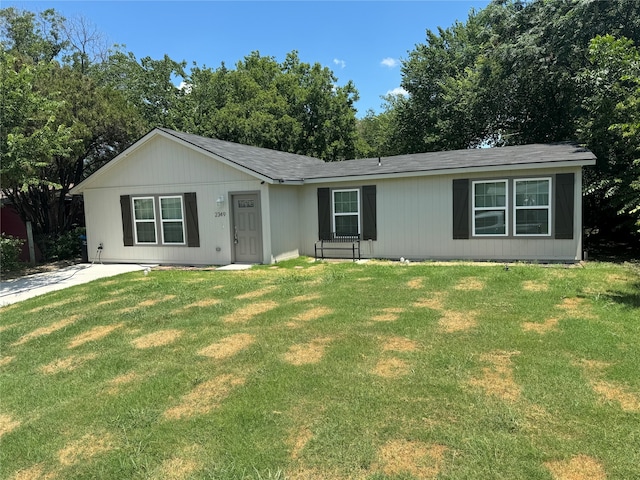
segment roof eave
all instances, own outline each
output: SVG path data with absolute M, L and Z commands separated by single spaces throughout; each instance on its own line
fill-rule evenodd
M 377 173 L 354 175 L 316 177 L 304 179 L 304 184 L 312 184 L 332 182 L 346 182 L 368 180 L 380 180 L 394 178 L 421 177 L 426 176 L 451 175 L 490 172 L 509 170 L 524 170 L 550 168 L 556 168 L 579 167 L 595 165 L 596 161 L 594 157 L 593 159 L 586 159 L 558 162 L 532 162 L 524 164 L 508 165 L 496 165 L 479 167 L 475 166 L 426 170 L 419 170 L 400 172 Z

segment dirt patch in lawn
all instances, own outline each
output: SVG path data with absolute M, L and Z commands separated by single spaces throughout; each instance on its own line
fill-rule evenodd
M 18 325 L 17 323 L 13 323 L 15 324 L 3 325 L 5 326 L 0 326 L 0 333 L 1 333 L 14 327 Z M 0 312 L 4 312 L 4 309 L 0 309 Z
M 420 277 L 409 280 L 407 283 L 407 287 L 411 289 L 419 289 L 423 288 L 423 285 L 424 279 Z
M 306 322 L 318 319 L 325 316 L 332 314 L 334 310 L 327 307 L 319 306 L 321 307 L 316 307 L 308 310 L 294 317 L 294 321 L 299 322 Z
M 123 308 L 118 311 L 118 313 L 129 313 L 140 309 L 141 308 L 146 308 L 151 307 L 159 303 L 169 301 L 175 299 L 177 295 L 167 295 L 161 298 L 145 300 L 139 303 L 134 306 L 128 307 Z
M 118 323 L 120 324 L 97 326 L 88 331 L 77 336 L 72 339 L 68 346 L 69 349 L 75 348 L 88 342 L 95 341 L 101 339 L 105 337 L 114 331 L 124 326 L 124 323 Z
M 534 281 L 523 281 L 522 286 L 523 290 L 528 291 L 535 292 L 539 292 L 548 291 L 549 287 L 548 284 Z
M 20 425 L 20 422 L 15 419 L 9 415 L 5 414 L 0 414 L 0 439 L 4 435 L 12 431 Z
M 592 457 L 585 455 L 580 455 L 567 460 L 544 463 L 550 472 L 555 480 L 605 480 L 607 476 L 604 469 L 600 463 Z
M 420 299 L 413 304 L 414 308 L 428 308 L 434 310 L 443 310 L 444 308 L 443 300 L 444 294 L 443 292 L 434 292 L 431 297 L 427 298 Z
M 221 303 L 222 301 L 216 298 L 207 298 L 192 303 L 178 309 L 172 311 L 172 314 L 179 314 L 184 312 L 190 309 L 197 308 L 205 308 L 213 306 Z
M 601 371 L 610 367 L 613 365 L 612 363 L 598 360 L 580 359 L 573 362 L 576 365 L 583 368 L 588 370 L 592 374 Z
M 630 281 L 630 277 L 625 275 L 619 274 L 607 274 L 606 276 L 605 274 L 605 279 L 608 284 L 615 283 L 624 283 Z
M 273 301 L 265 301 L 251 304 L 241 308 L 223 318 L 224 323 L 244 323 L 263 313 L 270 311 L 279 305 Z
M 313 437 L 313 434 L 309 428 L 303 426 L 303 428 L 294 432 L 290 439 L 291 451 L 291 458 L 295 459 L 299 458 L 300 454 L 307 444 Z
M 234 297 L 239 300 L 252 299 L 259 298 L 266 295 L 275 290 L 275 286 L 267 286 L 267 287 L 242 294 Z
M 207 299 L 203 299 L 185 306 L 184 309 L 191 308 L 204 308 L 216 305 L 222 302 L 220 301 L 222 300 L 215 298 L 209 298 Z
M 381 339 L 383 344 L 382 347 L 384 351 L 409 352 L 413 352 L 418 350 L 418 344 L 413 340 L 403 337 L 386 337 Z
M 557 307 L 563 310 L 567 316 L 571 317 L 587 319 L 595 319 L 596 317 L 591 311 L 590 306 L 586 300 L 587 299 L 571 297 L 573 298 L 565 298 Z
M 409 364 L 404 360 L 392 357 L 380 360 L 373 369 L 372 373 L 383 378 L 398 378 L 406 375 L 409 371 Z
M 9 305 L 0 306 L 0 313 L 5 313 L 16 308 L 20 305 L 19 301 L 18 303 L 9 304 Z
M 439 330 L 445 333 L 451 333 L 467 331 L 477 326 L 476 313 L 472 311 L 465 312 L 461 312 L 449 310 L 444 310 L 441 317 L 438 322 Z
M 365 475 L 355 475 L 351 473 L 345 473 L 335 469 L 323 468 L 312 468 L 304 466 L 300 466 L 295 470 L 287 470 L 284 477 L 288 480 L 325 480 L 329 479 L 334 480 L 365 480 Z
M 517 401 L 521 395 L 521 390 L 514 377 L 511 357 L 521 354 L 518 352 L 496 351 L 481 355 L 480 360 L 490 365 L 483 368 L 483 374 L 481 378 L 472 379 L 470 383 L 472 386 L 481 388 L 488 394 L 510 402 Z
M 443 465 L 444 454 L 447 450 L 447 447 L 435 444 L 427 444 L 422 442 L 405 440 L 392 440 L 381 447 L 378 453 L 378 460 L 373 470 L 382 470 L 383 473 L 390 476 L 408 474 L 418 479 L 432 479 L 437 477 Z
M 116 298 L 111 298 L 113 299 L 109 299 L 98 302 L 96 305 L 99 306 L 109 305 L 110 304 L 115 303 L 120 300 Z
M 324 338 L 319 338 L 305 344 L 293 345 L 289 349 L 284 355 L 284 360 L 293 365 L 298 366 L 317 363 L 320 362 L 324 355 L 325 347 L 334 339 L 330 337 L 326 337 Z
M 302 302 L 306 302 L 315 301 L 321 298 L 322 297 L 318 294 L 307 294 L 303 295 L 297 296 L 291 299 L 291 302 L 297 303 Z
M 199 355 L 205 356 L 219 360 L 230 358 L 246 348 L 255 342 L 255 336 L 248 334 L 236 334 L 223 339 L 219 342 L 208 346 L 198 351 Z
M 55 478 L 56 474 L 52 472 L 45 473 L 44 466 L 40 464 L 37 464 L 30 467 L 21 470 L 15 473 L 11 478 L 11 480 L 50 480 Z
M 141 307 L 148 307 L 153 306 L 159 303 L 172 300 L 176 298 L 176 295 L 167 295 L 163 297 L 158 299 L 149 299 L 141 302 L 136 306 Z
M 85 462 L 98 455 L 109 451 L 113 449 L 113 437 L 109 434 L 104 432 L 100 434 L 88 434 L 77 440 L 69 444 L 62 449 L 58 451 L 58 458 L 60 463 L 65 466 L 69 466 L 81 462 Z
M 640 412 L 640 397 L 636 394 L 629 391 L 627 387 L 618 383 L 610 382 L 602 379 L 605 370 L 613 365 L 612 363 L 597 360 L 579 359 L 573 361 L 573 364 L 582 368 L 593 390 L 606 401 L 619 404 L 621 409 L 626 412 Z
M 244 384 L 246 380 L 245 378 L 230 374 L 224 374 L 199 384 L 190 392 L 181 398 L 181 402 L 174 407 L 167 409 L 163 414 L 165 418 L 171 420 L 176 419 L 187 418 L 199 415 L 203 415 L 218 407 L 223 400 L 229 395 L 232 390 Z
M 0 367 L 7 365 L 12 362 L 15 358 L 15 356 L 5 356 L 0 358 Z
M 44 374 L 51 375 L 66 371 L 72 371 L 81 366 L 88 361 L 97 358 L 97 354 L 93 353 L 82 355 L 75 355 L 62 359 L 58 359 L 39 368 L 40 372 Z
M 381 313 L 372 317 L 372 320 L 376 322 L 392 322 L 398 320 L 399 316 L 404 310 L 403 308 L 393 307 L 383 308 L 382 313 Z
M 79 315 L 74 315 L 49 325 L 45 327 L 41 327 L 23 336 L 18 340 L 10 346 L 18 346 L 28 342 L 33 339 L 43 336 L 48 335 L 54 332 L 72 324 L 76 322 L 80 317 Z
M 56 302 L 49 303 L 39 307 L 33 308 L 25 313 L 37 313 L 43 310 L 48 309 L 52 309 L 72 303 L 78 301 L 84 300 L 86 298 L 86 294 L 82 296 L 79 296 L 67 298 L 67 299 Z
M 166 330 L 162 330 L 148 334 L 133 340 L 132 341 L 133 346 L 139 349 L 143 349 L 168 345 L 176 341 L 184 333 L 180 330 L 174 329 L 168 329 Z
M 160 468 L 160 472 L 158 478 L 164 480 L 182 480 L 187 478 L 200 467 L 199 463 L 194 460 L 179 457 L 176 457 L 163 461 Z
M 558 319 L 554 318 L 548 318 L 545 322 L 541 323 L 537 322 L 525 322 L 521 325 L 524 331 L 532 331 L 540 334 L 544 334 L 555 330 L 558 323 Z
M 118 376 L 112 379 L 108 383 L 107 394 L 111 395 L 115 395 L 119 393 L 124 386 L 141 380 L 144 378 L 142 375 L 134 371 Z
M 454 287 L 455 290 L 470 291 L 479 291 L 483 290 L 485 286 L 485 282 L 482 281 L 476 277 L 468 277 L 460 280 Z
M 640 412 L 640 398 L 633 393 L 628 391 L 624 386 L 600 380 L 595 380 L 590 382 L 592 387 L 597 393 L 608 401 L 618 403 L 623 411 L 628 412 Z

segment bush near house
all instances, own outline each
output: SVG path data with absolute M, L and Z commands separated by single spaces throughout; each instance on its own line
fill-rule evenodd
M 86 231 L 85 227 L 79 227 L 59 235 L 50 235 L 42 236 L 38 243 L 44 247 L 44 253 L 46 260 L 66 260 L 78 258 L 81 254 L 82 238 Z
M 21 265 L 20 258 L 21 249 L 24 242 L 24 240 L 2 233 L 0 237 L 0 265 L 3 272 L 11 272 L 19 269 Z

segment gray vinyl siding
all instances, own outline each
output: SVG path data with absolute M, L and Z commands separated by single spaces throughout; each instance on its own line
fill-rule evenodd
M 232 236 L 230 232 L 229 191 L 260 191 L 263 198 L 268 194 L 267 187 L 251 176 L 219 162 L 203 154 L 162 137 L 158 137 L 135 150 L 128 158 L 102 176 L 99 188 L 86 187 L 84 195 L 89 257 L 93 260 L 99 244 L 104 243 L 101 258 L 103 262 L 156 263 L 207 265 L 218 265 L 231 263 Z M 197 199 L 200 241 L 199 247 L 157 245 L 124 247 L 122 224 L 119 199 L 121 195 L 160 195 L 182 194 L 195 191 Z M 218 207 L 216 202 L 221 195 L 226 199 L 223 207 Z M 265 215 L 263 205 L 263 223 Z
M 271 245 L 271 252 L 267 255 L 265 255 L 265 259 L 271 259 L 271 262 L 280 261 L 292 258 L 299 256 L 300 234 L 300 228 L 298 224 L 298 211 L 299 195 L 300 189 L 296 186 L 289 186 L 271 185 L 269 188 L 270 217 Z
M 442 175 L 373 181 L 377 187 L 377 211 L 378 239 L 374 241 L 363 241 L 362 254 L 367 257 L 396 259 L 402 257 L 415 260 L 434 259 L 528 260 L 573 261 L 581 258 L 581 168 L 506 170 L 494 174 Z M 462 240 L 453 240 L 452 184 L 455 178 L 483 179 L 488 178 L 519 178 L 548 176 L 573 171 L 576 175 L 575 203 L 576 217 L 573 240 L 557 240 L 552 237 L 524 238 L 473 238 Z M 313 245 L 317 238 L 317 187 L 344 188 L 362 186 L 366 181 L 362 183 L 327 184 L 307 185 L 303 187 L 300 202 L 301 254 L 314 255 Z

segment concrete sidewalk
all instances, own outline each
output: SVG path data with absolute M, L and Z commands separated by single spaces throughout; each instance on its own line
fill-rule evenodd
M 101 278 L 109 277 L 130 272 L 144 270 L 152 266 L 133 264 L 77 264 L 51 272 L 40 273 L 10 280 L 0 282 L 0 306 L 5 306 L 47 293 L 63 289 L 68 287 L 85 283 Z

